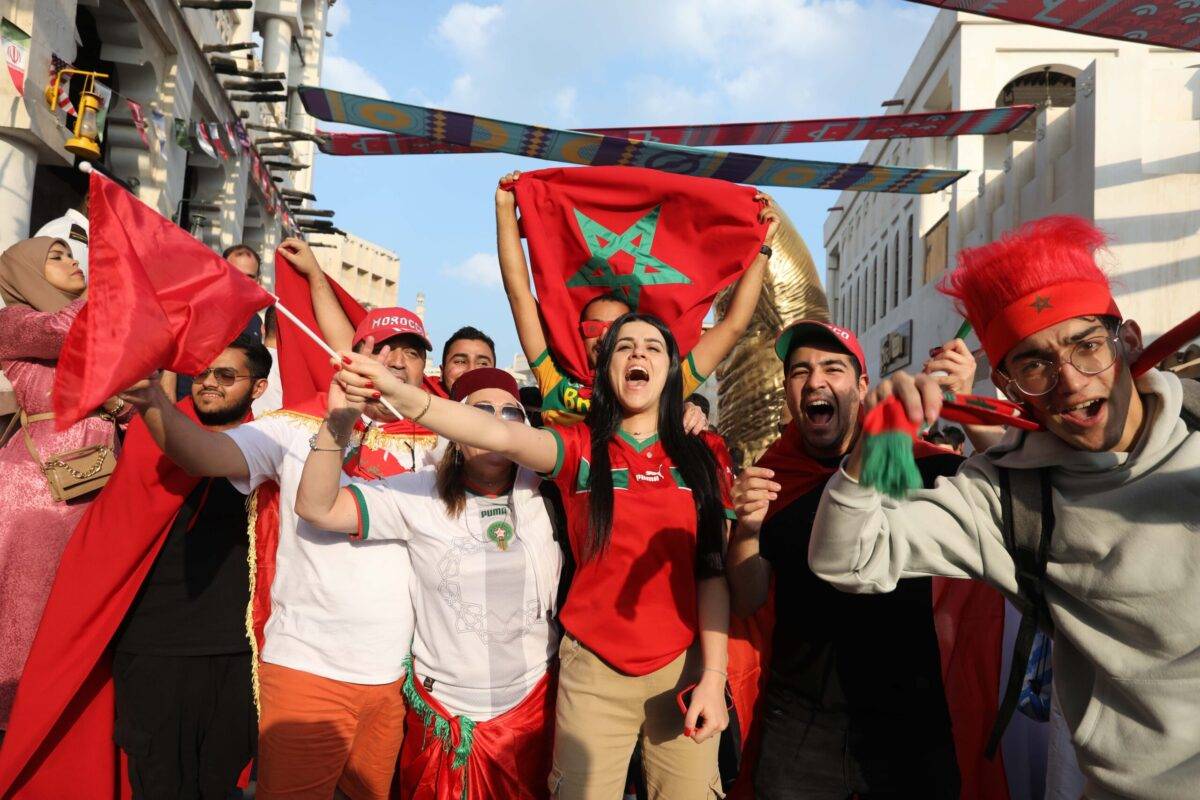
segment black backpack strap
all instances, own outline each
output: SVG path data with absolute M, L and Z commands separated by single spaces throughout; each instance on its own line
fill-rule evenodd
M 1002 514 L 1002 531 L 1006 548 L 1013 558 L 1016 569 L 1019 594 L 1017 604 L 1023 615 L 1014 644 L 1010 668 L 1003 696 L 985 752 L 989 758 L 994 756 L 1003 734 L 1019 702 L 1021 688 L 1038 628 L 1054 632 L 1043 588 L 1043 583 L 1054 526 L 1054 518 L 1049 469 L 1013 470 L 1001 467 L 999 471 Z

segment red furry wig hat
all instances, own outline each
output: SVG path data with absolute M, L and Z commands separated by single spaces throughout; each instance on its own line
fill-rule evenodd
M 1107 279 L 1095 262 L 1095 252 L 1106 244 L 1106 235 L 1090 223 L 1076 216 L 1050 216 L 1024 224 L 995 242 L 959 252 L 958 268 L 943 278 L 938 290 L 953 298 L 958 309 L 977 332 L 993 368 L 998 368 L 1006 354 L 1022 339 L 1068 319 L 1081 316 L 1110 316 L 1121 318 Z

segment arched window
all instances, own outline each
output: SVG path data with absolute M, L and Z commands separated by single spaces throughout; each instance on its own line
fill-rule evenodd
M 1028 104 L 1039 108 L 1052 107 L 1068 107 L 1074 105 L 1076 80 L 1069 67 L 1046 65 L 1025 72 L 1010 81 L 1000 90 L 996 105 L 1005 106 Z M 1010 134 L 1014 139 L 1022 141 L 1034 141 L 1036 133 L 1036 114 L 1033 114 Z

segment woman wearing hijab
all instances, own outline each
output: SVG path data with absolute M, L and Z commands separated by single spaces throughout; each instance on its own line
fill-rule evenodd
M 131 410 L 117 397 L 106 402 L 103 408 L 63 431 L 56 431 L 51 410 L 51 395 L 57 359 L 71 325 L 84 303 L 85 277 L 66 242 L 48 237 L 35 237 L 15 244 L 0 256 L 0 293 L 6 305 L 0 311 L 0 366 L 11 382 L 19 409 L 25 413 L 29 443 L 21 431 L 14 432 L 0 451 L 0 566 L 0 730 L 6 728 L 18 682 L 52 584 L 61 554 L 75 526 L 96 493 L 61 502 L 55 501 L 40 464 L 29 451 L 30 443 L 43 462 L 51 456 L 115 441 L 115 424 L 128 420 Z

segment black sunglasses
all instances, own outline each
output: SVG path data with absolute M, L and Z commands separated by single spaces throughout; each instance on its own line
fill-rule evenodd
M 243 375 L 236 373 L 235 369 L 227 367 L 221 367 L 217 368 L 209 368 L 193 376 L 193 381 L 197 383 L 203 383 L 211 373 L 220 385 L 227 387 L 234 385 L 239 379 L 252 377 L 248 374 Z
M 473 407 L 490 414 L 499 416 L 502 420 L 514 422 L 526 422 L 526 415 L 524 410 L 521 406 L 513 405 L 504 405 L 500 407 L 497 414 L 497 407 L 491 403 L 485 402 L 473 403 Z

